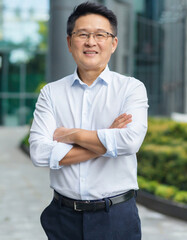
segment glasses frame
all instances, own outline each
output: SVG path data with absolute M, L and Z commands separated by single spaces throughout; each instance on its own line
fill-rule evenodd
M 115 38 L 116 36 L 113 34 L 109 32 L 104 31 L 96 32 L 91 32 L 89 33 L 85 31 L 86 32 L 82 31 L 85 33 L 86 37 L 87 38 L 83 39 L 80 38 L 81 41 L 87 41 L 90 37 L 91 33 L 92 34 L 96 42 L 103 42 L 103 40 L 102 41 L 98 41 L 96 37 L 96 34 L 99 33 L 103 33 L 107 34 L 107 38 L 104 40 L 105 42 L 108 38 L 109 37 Z M 71 36 L 78 33 L 78 32 L 82 32 L 78 30 L 79 31 L 72 32 L 70 36 Z

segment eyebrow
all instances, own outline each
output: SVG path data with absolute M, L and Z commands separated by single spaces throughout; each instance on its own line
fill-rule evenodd
M 83 31 L 88 32 L 88 29 L 84 28 L 79 28 L 81 29 L 77 29 L 77 31 Z M 106 30 L 104 29 L 99 29 L 101 28 L 95 30 L 97 31 L 101 31 L 106 32 Z

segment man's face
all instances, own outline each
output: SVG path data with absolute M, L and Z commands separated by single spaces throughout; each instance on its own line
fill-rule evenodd
M 117 46 L 117 41 L 118 43 L 117 37 L 113 38 L 110 36 L 105 40 L 101 42 L 96 40 L 92 33 L 87 39 L 83 40 L 78 39 L 74 34 L 70 38 L 70 36 L 67 37 L 68 47 L 77 65 L 79 70 L 84 71 L 102 71 L 106 66 L 110 59 L 111 55 L 115 50 Z M 89 15 L 82 16 L 77 19 L 75 23 L 75 28 L 74 26 L 73 32 L 81 31 L 82 30 L 87 33 L 103 32 L 107 32 L 112 33 L 111 25 L 107 18 L 97 14 L 87 14 Z

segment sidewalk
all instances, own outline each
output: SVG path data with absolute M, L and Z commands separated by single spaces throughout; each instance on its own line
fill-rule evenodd
M 47 239 L 41 227 L 39 218 L 42 211 L 52 199 L 52 191 L 49 187 L 49 174 L 47 168 L 37 168 L 33 166 L 30 160 L 18 147 L 19 143 L 23 136 L 27 133 L 28 129 L 27 127 L 5 128 L 0 127 L 0 240 L 45 240 Z M 138 207 L 142 224 L 142 240 L 174 240 L 187 239 L 187 222 L 185 222 L 167 217 L 163 215 L 149 210 L 139 205 Z

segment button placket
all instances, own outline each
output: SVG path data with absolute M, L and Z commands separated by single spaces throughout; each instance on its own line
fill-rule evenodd
M 82 120 L 81 125 L 83 129 L 89 129 L 89 123 L 88 119 L 89 115 L 89 90 L 87 89 L 85 89 L 83 97 L 82 112 Z M 80 193 L 83 198 L 84 198 L 85 194 L 86 196 L 88 191 L 87 188 L 86 176 L 87 174 L 87 164 L 85 163 L 80 163 Z
M 83 99 L 82 114 L 82 123 L 81 125 L 83 129 L 89 129 L 88 123 L 89 109 L 89 90 L 87 89 L 85 89 Z

